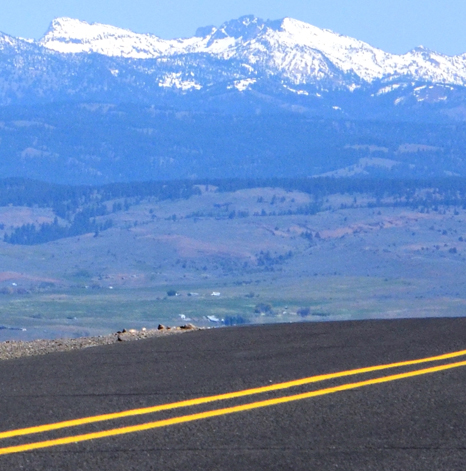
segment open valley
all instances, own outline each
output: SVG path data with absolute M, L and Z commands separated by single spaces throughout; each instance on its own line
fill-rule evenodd
M 110 210 L 95 219 L 102 228 L 111 219 L 111 227 L 42 243 L 26 244 L 0 243 L 0 340 L 89 336 L 105 334 L 124 328 L 155 328 L 159 323 L 170 326 L 191 323 L 201 326 L 328 320 L 453 316 L 463 316 L 466 305 L 466 211 L 460 204 L 449 204 L 439 193 L 436 204 L 396 205 L 391 197 L 376 200 L 371 194 L 337 193 L 319 197 L 304 191 L 267 187 L 221 191 L 213 185 L 196 185 L 197 191 L 188 197 L 164 199 L 150 196 L 108 200 L 99 202 Z M 56 216 L 52 208 L 8 204 L 0 209 L 0 222 L 7 237 L 26 224 L 52 224 Z M 60 219 L 57 224 L 66 225 L 65 219 Z

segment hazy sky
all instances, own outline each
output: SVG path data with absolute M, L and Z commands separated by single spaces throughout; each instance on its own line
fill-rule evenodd
M 347 35 L 355 37 L 390 52 L 402 53 L 420 45 L 448 54 L 466 53 L 466 0 L 241 0 L 230 1 L 222 0 L 88 0 L 0 0 L 0 31 L 16 36 L 38 38 L 42 36 L 53 18 L 67 16 L 91 22 L 106 23 L 140 32 L 149 32 L 164 38 L 184 37 L 193 35 L 198 26 L 219 25 L 223 22 L 247 14 L 253 14 L 265 19 L 278 19 L 288 16 Z

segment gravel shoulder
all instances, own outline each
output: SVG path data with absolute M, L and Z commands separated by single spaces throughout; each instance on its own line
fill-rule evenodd
M 120 331 L 107 335 L 94 337 L 70 338 L 65 338 L 49 340 L 19 341 L 10 341 L 0 342 L 0 360 L 6 360 L 30 356 L 43 355 L 55 352 L 62 352 L 118 343 L 119 342 L 135 341 L 150 338 L 184 333 L 202 329 L 189 324 L 177 327 L 167 327 L 161 326 L 157 329 L 149 329 L 137 330 L 133 329 Z

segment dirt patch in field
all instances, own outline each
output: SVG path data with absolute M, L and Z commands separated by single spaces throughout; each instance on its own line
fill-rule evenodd
M 161 243 L 165 243 L 173 246 L 181 257 L 190 258 L 194 258 L 206 256 L 215 256 L 245 259 L 250 259 L 255 257 L 248 251 L 237 250 L 227 245 L 202 241 L 180 235 L 163 235 L 165 236 L 152 237 L 154 241 Z
M 0 282 L 9 281 L 17 281 L 24 280 L 36 282 L 53 283 L 59 283 L 60 281 L 56 279 L 34 276 L 30 275 L 26 275 L 22 273 L 12 272 L 0 272 Z
M 321 238 L 326 239 L 340 238 L 346 235 L 351 235 L 361 233 L 366 233 L 385 229 L 405 227 L 406 226 L 410 226 L 414 223 L 416 223 L 420 220 L 435 219 L 438 217 L 427 214 L 402 214 L 398 217 L 390 217 L 384 218 L 380 221 L 368 223 L 355 223 L 344 227 L 340 227 L 336 229 L 326 230 L 320 231 Z

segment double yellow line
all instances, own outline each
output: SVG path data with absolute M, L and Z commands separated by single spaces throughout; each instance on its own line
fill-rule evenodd
M 466 361 L 460 361 L 411 371 L 327 388 L 303 393 L 275 398 L 229 407 L 223 408 L 130 426 L 97 432 L 78 435 L 8 447 L 0 448 L 0 455 L 10 454 L 109 437 L 121 435 L 204 419 L 212 417 L 231 414 L 305 399 L 392 381 L 434 373 L 460 367 L 466 366 Z M 47 432 L 89 424 L 177 409 L 261 394 L 269 392 L 278 391 L 328 380 L 426 363 L 448 360 L 466 355 L 466 350 L 455 352 L 427 358 L 374 366 L 315 376 L 292 381 L 218 395 L 203 397 L 150 407 L 76 419 L 26 428 L 0 432 L 0 439 L 4 439 Z

